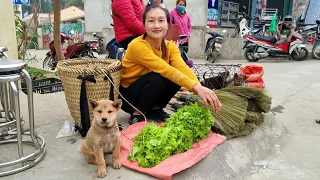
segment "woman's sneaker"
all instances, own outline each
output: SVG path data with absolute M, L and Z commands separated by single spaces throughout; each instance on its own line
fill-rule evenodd
M 160 123 L 163 122 L 165 122 L 165 119 L 168 118 L 169 118 L 169 114 L 168 114 L 162 109 L 154 109 L 152 110 L 151 110 L 147 113 L 148 117 L 149 118 L 154 120 Z
M 145 119 L 143 115 L 131 115 L 130 120 L 129 118 L 129 123 L 130 125 L 134 124 L 138 122 L 142 122 L 146 120 Z

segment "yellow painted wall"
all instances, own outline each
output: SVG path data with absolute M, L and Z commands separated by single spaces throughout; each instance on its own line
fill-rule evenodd
M 6 46 L 9 50 L 7 54 L 11 59 L 18 58 L 17 45 L 16 39 L 14 18 L 13 1 L 11 0 L 0 0 L 0 10 L 1 8 L 0 15 L 0 46 Z

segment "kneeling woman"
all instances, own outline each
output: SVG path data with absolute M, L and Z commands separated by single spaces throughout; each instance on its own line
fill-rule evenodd
M 134 39 L 129 45 L 125 56 L 122 62 L 123 67 L 121 75 L 121 83 L 120 92 L 128 101 L 142 112 L 149 118 L 161 122 L 170 116 L 162 110 L 182 86 L 194 91 L 197 95 L 203 99 L 205 103 L 217 111 L 221 109 L 221 104 L 213 91 L 201 85 L 193 71 L 185 63 L 181 57 L 178 47 L 173 42 L 164 40 L 169 24 L 169 12 L 165 9 L 158 6 L 152 6 L 145 10 L 143 17 L 143 21 L 146 32 L 145 34 Z M 144 121 L 144 117 L 137 111 L 133 108 L 125 101 L 123 101 L 122 109 L 126 112 L 131 114 L 129 124 Z

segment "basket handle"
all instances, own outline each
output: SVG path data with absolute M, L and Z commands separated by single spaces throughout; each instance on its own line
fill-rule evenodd
M 86 90 L 86 86 L 85 82 L 87 81 L 89 82 L 96 83 L 96 81 L 94 77 L 94 75 L 90 75 L 82 76 L 80 75 L 76 78 L 79 79 L 83 82 L 81 82 L 80 99 L 80 105 L 81 123 L 81 129 L 78 129 L 82 137 L 85 137 L 90 127 L 90 119 L 88 103 L 87 95 Z

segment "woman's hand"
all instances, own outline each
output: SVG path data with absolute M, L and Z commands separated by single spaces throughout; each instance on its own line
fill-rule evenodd
M 211 90 L 199 84 L 196 84 L 193 88 L 196 92 L 199 97 L 203 100 L 206 106 L 210 105 L 215 112 L 219 112 L 221 110 L 222 106 L 221 102 L 220 102 L 215 93 Z

